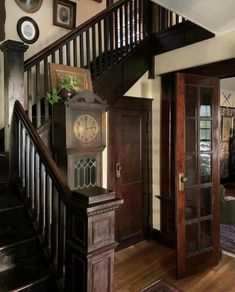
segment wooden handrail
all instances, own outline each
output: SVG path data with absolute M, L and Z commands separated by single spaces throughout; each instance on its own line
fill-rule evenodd
M 75 38 L 77 34 L 81 34 L 94 24 L 98 22 L 112 13 L 125 4 L 129 2 L 129 0 L 120 0 L 111 6 L 105 9 L 82 24 L 75 29 L 60 38 L 31 57 L 25 61 L 25 71 L 39 62 L 51 54 L 51 51 L 57 50 L 60 47 L 64 45 L 68 42 Z
M 15 102 L 14 112 L 20 119 L 29 134 L 31 139 L 35 145 L 40 156 L 40 158 L 43 162 L 47 168 L 47 171 L 53 179 L 53 182 L 57 188 L 64 197 L 60 199 L 65 199 L 71 197 L 71 193 L 69 188 L 61 174 L 56 164 L 49 154 L 48 150 L 42 141 L 29 118 L 19 101 Z

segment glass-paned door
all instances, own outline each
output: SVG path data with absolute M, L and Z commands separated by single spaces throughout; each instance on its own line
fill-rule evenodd
M 183 277 L 207 266 L 213 266 L 218 262 L 219 256 L 219 225 L 218 210 L 219 206 L 218 201 L 219 177 L 218 148 L 219 144 L 218 125 L 219 124 L 218 117 L 218 79 L 186 74 L 177 74 L 176 118 L 176 188 L 177 200 L 176 204 L 177 238 L 177 272 L 179 277 Z

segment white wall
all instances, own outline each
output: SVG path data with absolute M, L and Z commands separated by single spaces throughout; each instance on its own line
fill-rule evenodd
M 159 199 L 156 198 L 156 195 L 160 195 L 160 115 L 161 93 L 161 78 L 156 76 L 156 79 L 147 79 L 148 73 L 144 74 L 138 81 L 125 95 L 129 96 L 138 97 L 142 97 L 146 98 L 153 99 L 152 110 L 152 155 L 153 159 L 152 163 L 153 163 L 152 167 L 153 175 L 153 196 L 152 200 L 153 212 L 153 221 L 152 223 L 154 228 L 160 229 L 160 204 Z
M 44 0 L 40 9 L 36 12 L 32 14 L 27 13 L 20 9 L 17 4 L 13 1 L 8 0 L 6 3 L 6 22 L 5 26 L 6 34 L 6 39 L 11 39 L 21 41 L 17 33 L 16 26 L 19 19 L 24 16 L 28 16 L 34 19 L 38 25 L 40 32 L 39 39 L 34 44 L 30 45 L 28 50 L 26 53 L 26 58 L 34 54 L 54 41 L 70 31 L 70 30 L 57 26 L 53 25 L 53 0 Z M 77 2 L 77 15 L 76 20 L 77 26 L 90 18 L 105 8 L 106 1 L 102 1 L 102 4 L 95 1 L 81 0 L 72 0 L 73 2 Z
M 44 0 L 40 9 L 36 12 L 32 14 L 27 13 L 18 7 L 14 0 L 5 0 L 6 14 L 6 24 L 5 22 L 6 39 L 21 41 L 18 35 L 16 27 L 18 21 L 21 17 L 28 16 L 34 19 L 38 25 L 40 31 L 39 38 L 34 44 L 29 45 L 29 48 L 25 54 L 25 60 L 31 56 L 50 44 L 57 39 L 69 32 L 70 30 L 57 26 L 53 25 L 53 0 Z M 93 16 L 102 10 L 106 7 L 106 2 L 105 0 L 101 3 L 91 0 L 71 0 L 77 3 L 77 26 Z M 4 93 L 3 80 L 3 55 L 4 54 L 0 53 L 0 128 L 4 126 L 4 101 L 3 97 Z

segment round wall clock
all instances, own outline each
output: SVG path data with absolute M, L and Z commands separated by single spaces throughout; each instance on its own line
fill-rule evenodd
M 92 115 L 88 114 L 81 114 L 76 120 L 74 124 L 74 133 L 79 142 L 80 142 L 84 144 L 89 144 L 93 142 L 96 138 L 99 132 L 99 126 L 97 120 Z

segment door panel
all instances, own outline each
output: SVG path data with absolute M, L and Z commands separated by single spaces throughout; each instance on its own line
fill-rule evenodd
M 111 109 L 109 114 L 110 116 L 110 143 L 109 147 L 110 149 L 109 166 L 111 167 L 109 177 L 111 177 L 108 187 L 115 188 L 118 197 L 124 199 L 124 204 L 116 211 L 116 240 L 120 243 L 120 247 L 124 247 L 137 242 L 143 238 L 144 214 L 143 210 L 144 206 L 143 189 L 144 187 L 143 172 L 142 146 L 143 136 L 144 113 L 140 110 Z M 115 178 L 114 185 L 112 185 L 112 172 Z
M 218 194 L 219 186 L 219 158 L 218 154 L 219 138 L 219 129 L 218 110 L 219 106 L 218 89 L 218 79 L 186 74 L 177 74 L 176 118 L 176 209 L 177 231 L 177 271 L 178 277 L 183 277 L 206 267 L 212 266 L 218 263 L 219 259 L 219 198 Z

